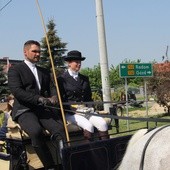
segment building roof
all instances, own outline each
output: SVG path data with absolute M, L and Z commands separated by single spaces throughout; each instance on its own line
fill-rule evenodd
M 24 60 L 19 60 L 9 59 L 9 63 L 12 64 L 16 64 L 22 62 Z M 8 64 L 7 63 L 7 57 L 3 57 L 5 58 L 0 59 L 0 63 L 4 65 Z

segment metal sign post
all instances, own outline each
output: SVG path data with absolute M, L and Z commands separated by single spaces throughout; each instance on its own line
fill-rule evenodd
M 123 78 L 125 78 L 125 83 L 126 99 L 126 111 L 127 117 L 129 116 L 128 109 L 128 101 L 127 90 L 128 92 L 127 78 L 139 77 L 143 77 L 145 78 L 144 81 L 145 94 L 146 110 L 146 115 L 148 118 L 148 103 L 146 81 L 146 77 L 152 77 L 153 75 L 153 67 L 151 63 L 127 63 L 125 64 L 120 64 L 119 67 L 119 76 Z M 129 123 L 127 119 L 127 128 L 129 131 Z M 148 126 L 148 121 L 147 123 L 147 128 Z
M 126 100 L 126 112 L 127 118 L 129 116 L 128 107 L 128 96 L 127 91 L 128 91 L 127 78 L 125 78 L 125 86 Z M 127 128 L 129 131 L 129 120 L 127 120 Z
M 146 110 L 146 116 L 148 119 L 148 102 L 147 89 L 147 85 L 145 77 L 144 80 L 144 86 L 145 92 L 145 96 Z M 147 124 L 147 129 L 149 125 L 148 126 L 148 121 Z

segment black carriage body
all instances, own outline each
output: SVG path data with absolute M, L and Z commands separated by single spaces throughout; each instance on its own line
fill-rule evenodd
M 13 170 L 28 169 L 27 166 L 28 166 L 27 163 L 27 158 L 26 151 L 25 147 L 27 143 L 30 143 L 30 140 L 26 140 L 22 141 L 23 140 L 10 139 L 6 139 L 7 147 L 7 152 L 10 156 L 10 170 Z
M 127 144 L 131 136 L 131 135 L 127 136 L 118 137 L 106 140 L 98 140 L 90 143 L 77 145 L 66 147 L 62 150 L 62 165 L 57 165 L 63 170 L 110 170 L 114 168 L 118 165 L 122 158 L 126 149 Z M 28 165 L 25 147 L 26 145 L 30 144 L 30 140 L 21 141 L 21 140 L 10 139 L 8 140 L 7 140 L 10 156 L 10 170 L 29 170 L 29 166 Z
M 131 136 L 131 135 L 128 136 L 118 137 L 106 140 L 96 141 L 90 143 L 72 147 L 64 148 L 63 151 L 63 169 L 66 170 L 110 170 L 116 167 L 122 159 L 126 149 L 127 144 Z

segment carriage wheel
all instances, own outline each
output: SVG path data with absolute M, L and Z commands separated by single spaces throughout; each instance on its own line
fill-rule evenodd
M 123 108 L 120 106 L 118 106 L 117 109 L 117 116 L 123 116 Z

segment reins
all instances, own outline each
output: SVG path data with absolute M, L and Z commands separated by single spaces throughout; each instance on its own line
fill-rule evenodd
M 170 122 L 170 119 L 153 118 L 141 118 L 137 117 L 133 118 L 135 117 L 120 116 L 114 115 L 110 113 L 108 114 L 98 114 L 87 112 L 85 113 L 80 111 L 76 111 L 76 112 L 81 113 L 88 114 L 86 115 L 93 116 L 91 115 L 105 118 L 118 119 L 127 120 L 131 120 L 143 121 L 147 122 L 145 121 L 152 122 Z M 56 107 L 47 105 L 43 106 L 49 108 L 53 109 L 60 110 L 60 107 Z M 67 109 L 64 109 L 65 112 L 71 113 L 75 113 L 75 111 Z M 92 102 L 90 103 L 94 103 L 96 102 Z M 68 103 L 67 104 L 68 106 Z

